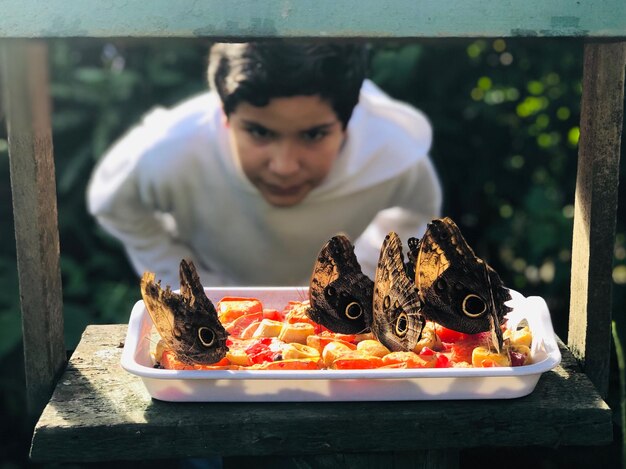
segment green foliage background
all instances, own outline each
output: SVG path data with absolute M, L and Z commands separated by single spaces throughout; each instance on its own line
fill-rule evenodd
M 545 40 L 481 40 L 409 42 L 374 44 L 371 77 L 392 96 L 412 103 L 427 114 L 435 129 L 432 156 L 445 188 L 445 214 L 456 220 L 471 246 L 497 270 L 507 285 L 529 295 L 541 295 L 548 301 L 557 333 L 565 340 L 567 333 L 572 228 L 582 70 L 582 41 Z M 50 42 L 51 91 L 53 99 L 53 132 L 57 181 L 66 341 L 69 350 L 75 347 L 86 324 L 127 322 L 131 307 L 140 297 L 136 275 L 130 268 L 120 245 L 102 232 L 85 211 L 85 187 L 94 165 L 107 147 L 154 105 L 168 106 L 205 88 L 206 53 L 209 43 L 202 40 L 129 40 L 106 41 L 96 40 L 58 40 Z M 0 360 L 0 405 L 2 411 L 0 469 L 24 465 L 30 429 L 25 419 L 20 317 L 6 136 L 3 125 L 0 129 Z M 624 223 L 624 160 L 622 156 L 620 203 L 614 269 L 614 315 L 620 331 L 626 327 L 623 317 L 626 279 L 626 239 Z M 573 457 L 567 467 L 576 467 Z

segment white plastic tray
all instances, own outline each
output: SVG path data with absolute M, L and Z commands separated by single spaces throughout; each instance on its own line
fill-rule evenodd
M 121 364 L 128 372 L 141 377 L 152 398 L 167 401 L 226 402 L 243 401 L 368 401 L 466 399 L 500 399 L 520 397 L 532 393 L 541 374 L 555 367 L 561 360 L 547 305 L 541 297 L 526 297 L 512 290 L 513 299 L 507 303 L 514 308 L 508 316 L 510 329 L 523 319 L 527 320 L 533 334 L 533 344 L 531 348 L 532 364 L 519 367 L 481 368 L 391 369 L 357 370 L 276 370 L 169 370 L 153 368 L 150 347 L 153 324 L 142 300 L 136 303 L 131 313 Z M 278 288 L 206 289 L 208 297 L 215 303 L 225 296 L 245 296 L 259 298 L 266 308 L 282 309 L 290 300 L 304 300 L 307 296 L 307 288 Z

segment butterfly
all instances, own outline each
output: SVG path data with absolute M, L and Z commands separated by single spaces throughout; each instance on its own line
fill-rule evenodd
M 160 281 L 155 282 L 155 274 L 151 272 L 145 272 L 141 279 L 141 294 L 146 307 L 159 333 L 169 349 L 173 352 L 180 361 L 187 364 L 209 364 L 217 362 L 225 356 L 228 349 L 226 342 L 228 334 L 220 322 L 214 305 L 206 295 L 202 286 L 194 264 L 183 259 L 180 264 L 179 269 L 181 286 L 179 294 L 173 292 L 168 285 L 164 291 L 160 285 Z
M 393 351 L 412 350 L 419 339 L 426 319 L 451 329 L 470 334 L 491 330 L 493 343 L 498 350 L 502 349 L 503 340 L 500 326 L 511 309 L 504 303 L 512 298 L 498 275 L 486 262 L 476 256 L 453 221 L 448 217 L 431 221 L 422 239 L 409 237 L 406 263 L 403 256 L 401 240 L 395 232 L 389 232 L 381 248 L 373 288 L 370 279 L 363 275 L 350 240 L 341 236 L 333 237 L 321 250 L 316 262 L 310 284 L 310 318 L 335 332 L 348 333 L 364 332 L 369 326 L 377 339 Z
M 380 342 L 392 351 L 410 351 L 414 349 L 420 338 L 422 330 L 425 324 L 425 319 L 421 312 L 422 308 L 417 290 L 413 281 L 406 273 L 401 241 L 398 235 L 394 232 L 390 232 L 386 237 L 382 245 L 377 266 L 374 283 L 372 332 Z
M 407 270 L 414 269 L 415 273 L 414 279 L 422 306 L 422 312 L 426 318 L 448 328 L 461 332 L 471 334 L 491 330 L 496 348 L 501 349 L 503 341 L 500 325 L 511 308 L 504 304 L 512 297 L 497 273 L 483 260 L 477 257 L 462 235 L 458 227 L 449 217 L 434 220 L 428 226 L 422 239 L 411 238 L 408 242 L 409 248 Z
M 372 303 L 373 281 L 362 272 L 361 267 L 354 252 L 354 247 L 348 238 L 343 235 L 338 235 L 331 238 L 321 249 L 315 263 L 310 281 L 309 293 L 310 307 L 307 311 L 308 316 L 314 321 L 335 332 L 347 334 L 363 333 L 369 330 L 372 319 Z

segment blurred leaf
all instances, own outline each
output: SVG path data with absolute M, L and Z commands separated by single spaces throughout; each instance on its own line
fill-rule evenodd
M 68 350 L 74 350 L 78 344 L 83 333 L 86 327 L 91 324 L 94 324 L 94 320 L 85 310 L 82 306 L 70 303 L 65 303 L 63 307 L 64 317 L 64 335 L 65 345 Z
M 7 355 L 10 352 L 22 341 L 22 336 L 21 317 L 19 310 L 15 311 L 10 311 L 4 310 L 0 312 L 0 359 Z
M 57 188 L 60 193 L 69 193 L 76 187 L 78 179 L 87 170 L 91 170 L 91 162 L 89 157 L 90 153 L 88 148 L 79 148 L 76 153 L 74 158 L 68 161 L 64 168 L 63 172 L 61 173 L 57 184 Z
M 133 304 L 140 299 L 140 294 L 137 282 L 125 284 L 119 283 L 110 283 L 102 284 L 100 289 L 94 293 L 96 301 L 102 305 L 102 314 L 101 318 L 104 322 L 111 323 L 126 323 L 128 321 Z
M 100 68 L 90 67 L 82 67 L 75 70 L 75 76 L 77 80 L 91 86 L 98 85 L 102 83 L 106 79 L 107 75 L 106 71 Z

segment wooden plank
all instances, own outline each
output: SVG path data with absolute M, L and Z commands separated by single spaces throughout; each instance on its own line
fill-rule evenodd
M 459 451 L 447 449 L 445 450 L 431 450 L 396 452 L 356 453 L 348 454 L 344 453 L 315 456 L 298 456 L 294 457 L 276 456 L 263 456 L 233 457 L 225 459 L 224 464 L 230 467 L 257 467 L 277 469 L 301 469 L 305 468 L 326 469 L 390 469 L 459 469 Z
M 12 192 L 21 303 L 28 408 L 31 415 L 37 416 L 45 406 L 52 392 L 56 379 L 66 360 L 63 331 L 62 301 L 55 177 L 50 124 L 50 106 L 48 92 L 47 61 L 47 48 L 44 42 L 23 41 L 5 41 L 2 45 L 2 61 L 0 67 L 2 71 L 3 94 L 6 110 Z
M 381 402 L 223 403 L 170 403 L 151 399 L 140 378 L 126 372 L 119 366 L 126 325 L 88 326 L 35 430 L 30 456 L 36 461 L 91 461 L 202 457 L 212 454 L 258 456 L 288 454 L 298 456 L 364 452 L 410 452 L 426 450 L 446 450 L 451 445 L 461 448 L 488 446 L 525 446 L 596 445 L 612 442 L 612 413 L 569 352 L 564 347 L 562 365 L 543 375 L 533 393 L 522 398 L 507 400 Z
M 112 37 L 129 36 L 152 37 L 182 37 L 209 36 L 223 38 L 282 37 L 509 37 L 520 36 L 528 37 L 575 36 L 602 37 L 626 36 L 626 3 L 622 0 L 582 1 L 572 0 L 539 0 L 486 2 L 482 0 L 319 0 L 228 0 L 178 0 L 174 2 L 167 0 L 86 0 L 69 2 L 65 0 L 1 0 L 0 37 Z
M 578 168 L 576 185 L 571 280 L 571 291 L 568 345 L 602 395 L 606 395 L 608 387 L 611 334 L 611 313 L 612 267 L 616 220 L 619 173 L 620 143 L 623 120 L 624 82 L 624 69 L 626 65 L 626 42 L 594 43 L 585 44 Z

